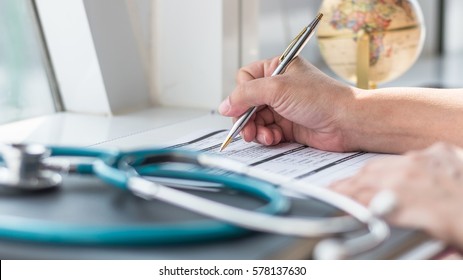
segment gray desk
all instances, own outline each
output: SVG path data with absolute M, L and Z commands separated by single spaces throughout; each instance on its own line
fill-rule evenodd
M 0 193 L 0 213 L 64 222 L 71 222 L 100 225 L 106 224 L 162 223 L 162 222 L 203 219 L 205 218 L 159 201 L 146 201 L 109 186 L 94 178 L 73 176 L 66 179 L 63 189 L 32 194 L 5 192 Z M 99 247 L 44 244 L 7 240 L 0 240 L 0 259 L 7 259 L 276 259 L 304 259 L 311 258 L 311 249 L 316 241 L 261 233 L 254 233 L 227 240 L 165 246 L 147 246 L 121 247 L 109 246 Z M 423 239 L 417 232 L 395 230 L 392 238 L 385 244 L 373 251 L 358 258 L 393 258 Z M 308 202 L 295 201 L 290 214 L 304 215 L 311 213 L 325 217 L 336 210 L 312 200 Z M 261 202 L 246 196 L 231 196 L 226 193 L 203 193 L 202 195 L 223 202 L 251 209 L 259 206 Z

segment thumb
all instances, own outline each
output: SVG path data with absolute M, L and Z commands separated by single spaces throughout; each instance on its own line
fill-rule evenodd
M 276 76 L 274 77 L 260 78 L 239 84 L 228 98 L 223 101 L 219 107 L 219 113 L 225 116 L 234 117 L 238 117 L 248 110 L 250 107 L 266 105 L 272 107 L 274 107 L 276 101 L 284 92 L 284 76 Z

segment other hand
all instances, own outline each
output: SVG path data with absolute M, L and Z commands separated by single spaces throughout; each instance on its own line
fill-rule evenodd
M 386 218 L 394 225 L 421 229 L 426 231 L 433 236 L 463 248 L 463 220 L 460 215 L 463 211 L 463 150 L 455 146 L 440 143 L 420 151 L 409 152 L 403 156 L 393 156 L 374 161 L 366 165 L 358 174 L 351 178 L 336 183 L 331 186 L 334 190 L 347 195 L 357 200 L 363 204 L 368 205 L 374 196 L 382 190 L 389 189 L 396 195 L 397 204 L 393 211 Z

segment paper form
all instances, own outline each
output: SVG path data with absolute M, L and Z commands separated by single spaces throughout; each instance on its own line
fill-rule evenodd
M 209 131 L 178 141 L 179 143 L 168 148 L 182 148 L 205 152 L 222 156 L 245 163 L 256 168 L 262 168 L 272 172 L 309 182 L 316 185 L 322 186 L 326 186 L 332 182 L 354 175 L 368 160 L 384 156 L 384 155 L 360 152 L 354 153 L 338 153 L 322 151 L 299 144 L 295 143 L 285 143 L 275 146 L 265 146 L 255 143 L 248 143 L 244 141 L 239 137 L 235 138 L 231 144 L 223 151 L 219 153 L 219 148 L 227 134 L 227 130 L 220 130 L 216 131 Z

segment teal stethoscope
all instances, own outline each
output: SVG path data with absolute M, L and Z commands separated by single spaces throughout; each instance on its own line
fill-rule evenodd
M 327 189 L 314 186 L 309 187 L 305 183 L 259 169 L 253 169 L 242 163 L 203 153 L 173 149 L 149 149 L 130 151 L 69 147 L 47 147 L 40 145 L 15 144 L 11 145 L 0 144 L 0 186 L 7 189 L 36 190 L 58 187 L 62 181 L 62 174 L 70 173 L 95 175 L 107 183 L 148 200 L 157 199 L 195 212 L 213 219 L 167 224 L 116 226 L 90 226 L 60 223 L 0 215 L 0 238 L 69 244 L 111 245 L 168 244 L 205 241 L 213 239 L 223 239 L 244 234 L 250 230 L 310 238 L 329 237 L 318 244 L 314 252 L 316 258 L 347 258 L 375 247 L 389 237 L 389 227 L 379 216 L 392 208 L 394 200 L 386 195 L 378 198 L 376 203 L 368 208 Z M 230 206 L 213 201 L 154 182 L 147 177 L 172 178 L 214 183 L 264 200 L 266 204 L 253 211 Z M 347 216 L 321 218 L 281 217 L 290 207 L 290 200 L 282 194 L 281 189 L 287 189 L 307 197 L 312 197 L 346 212 Z M 358 231 L 367 229 L 367 233 L 351 238 L 333 238 L 334 235 Z M 75 160 L 85 158 L 90 160 Z

